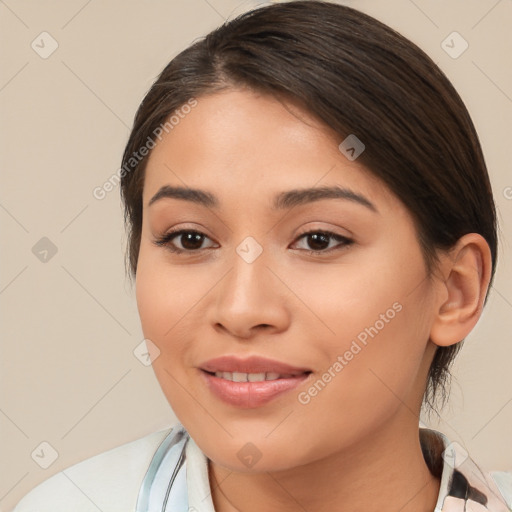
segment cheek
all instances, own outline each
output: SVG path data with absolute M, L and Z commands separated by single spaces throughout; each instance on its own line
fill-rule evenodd
M 291 272 L 284 279 L 300 300 L 290 303 L 297 316 L 296 322 L 304 325 L 310 330 L 309 338 L 316 329 L 316 338 L 322 340 L 322 344 L 311 348 L 325 350 L 327 354 L 343 349 L 352 339 L 359 338 L 361 342 L 370 337 L 367 328 L 375 333 L 374 325 L 379 333 L 390 330 L 390 324 L 399 324 L 404 316 L 398 311 L 410 301 L 411 282 L 417 283 L 419 276 L 418 272 L 401 269 L 399 262 L 385 261 L 381 258 L 367 258 L 363 255 L 339 265 L 320 265 L 313 270 L 307 269 Z
M 156 376 L 166 395 L 172 387 L 170 374 L 175 376 L 178 363 L 181 359 L 180 346 L 173 341 L 180 339 L 175 336 L 181 327 L 180 322 L 185 313 L 182 296 L 174 291 L 179 285 L 157 261 L 151 261 L 151 251 L 146 251 L 141 247 L 136 278 L 136 301 L 144 338 L 149 340 L 157 346 L 160 352 L 157 358 L 153 360 L 152 366 Z
M 168 348 L 170 341 L 180 339 L 177 335 L 186 323 L 190 314 L 198 307 L 201 299 L 207 289 L 207 284 L 202 284 L 198 273 L 186 265 L 170 265 L 165 259 L 164 249 L 145 248 L 141 245 L 136 280 L 136 301 L 144 335 L 149 338 L 154 338 L 158 344 Z
M 170 267 L 159 264 L 155 258 L 152 262 L 146 257 L 141 249 L 136 279 L 136 300 L 144 338 L 151 340 L 159 349 L 159 355 L 152 361 L 152 368 L 166 398 L 174 413 L 180 418 L 190 409 L 190 399 L 187 393 L 183 393 L 183 389 L 186 385 L 188 377 L 185 369 L 187 364 L 190 345 L 186 342 L 190 337 L 190 324 L 187 325 L 188 315 L 193 304 L 197 302 L 197 290 L 193 283 L 188 280 L 189 286 L 184 282 L 183 271 L 175 270 L 171 272 Z M 195 293 L 186 291 L 195 289 Z
M 321 382 L 313 390 L 309 405 L 316 416 L 339 418 L 334 422 L 339 428 L 340 422 L 350 422 L 351 418 L 366 419 L 362 424 L 371 424 L 372 420 L 391 414 L 410 393 L 417 378 L 428 340 L 428 307 L 424 298 L 428 291 L 420 256 L 414 254 L 414 258 L 396 258 L 365 260 L 361 259 L 358 264 L 341 266 L 335 271 L 326 264 L 312 275 L 305 272 L 297 280 L 297 294 L 315 315 L 309 314 L 307 338 L 321 340 L 314 350 L 324 364 L 320 371 Z
M 295 420 L 307 422 L 307 418 L 315 418 L 319 438 L 332 440 L 330 445 L 320 440 L 312 448 L 312 452 L 331 451 L 333 447 L 341 449 L 356 443 L 395 415 L 404 405 L 411 410 L 415 409 L 416 392 L 419 388 L 417 378 L 424 352 L 424 344 L 408 336 L 417 330 L 414 322 L 410 321 L 413 312 L 406 303 L 400 311 L 392 310 L 395 315 L 389 314 L 388 323 L 380 319 L 375 322 L 375 315 L 370 314 L 363 328 L 347 314 L 345 323 L 341 318 L 336 325 L 339 329 L 336 342 L 325 346 L 326 363 L 309 387 L 297 399 Z M 377 308 L 376 311 L 386 314 L 386 309 Z M 343 436 L 338 435 L 342 430 Z

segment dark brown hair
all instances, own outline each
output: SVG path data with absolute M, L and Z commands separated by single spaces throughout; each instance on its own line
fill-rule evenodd
M 377 177 L 402 201 L 413 217 L 429 278 L 437 262 L 437 251 L 450 249 L 463 235 L 473 232 L 481 234 L 489 244 L 492 256 L 492 284 L 497 260 L 497 231 L 495 207 L 488 175 L 478 137 L 465 105 L 445 75 L 421 49 L 397 32 L 373 18 L 352 8 L 328 2 L 309 0 L 276 4 L 249 11 L 222 25 L 178 54 L 163 70 L 143 100 L 135 116 L 134 125 L 125 149 L 122 162 L 121 193 L 125 206 L 125 220 L 128 231 L 128 258 L 132 278 L 136 273 L 142 226 L 142 196 L 146 158 L 133 158 L 169 118 L 192 98 L 229 88 L 243 87 L 296 101 L 343 139 L 354 133 L 366 146 L 358 161 Z M 437 349 L 430 368 L 423 402 L 433 411 L 437 393 L 441 392 L 444 406 L 447 398 L 446 385 L 450 377 L 449 369 L 464 340 L 454 345 Z

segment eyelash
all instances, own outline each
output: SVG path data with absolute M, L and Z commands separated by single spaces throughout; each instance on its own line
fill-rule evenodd
M 190 254 L 197 253 L 203 249 L 188 250 L 176 248 L 169 243 L 179 235 L 192 233 L 208 238 L 205 234 L 195 230 L 189 229 L 182 229 L 180 230 L 171 231 L 162 236 L 155 239 L 154 242 L 157 246 L 162 246 L 173 253 L 177 254 L 188 253 Z M 311 230 L 300 235 L 296 238 L 295 242 L 311 234 L 320 234 L 325 235 L 338 241 L 343 243 L 340 245 L 324 250 L 317 250 L 301 249 L 310 254 L 320 255 L 343 249 L 354 243 L 354 241 L 346 237 L 330 231 L 320 230 Z

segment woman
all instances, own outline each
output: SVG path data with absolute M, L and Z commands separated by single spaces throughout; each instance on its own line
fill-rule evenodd
M 504 512 L 512 508 L 512 473 L 483 471 L 464 449 L 439 432 L 418 426 L 422 404 L 431 412 L 439 394 L 446 400 L 450 364 L 480 317 L 496 267 L 497 244 L 495 208 L 486 167 L 475 129 L 461 99 L 436 64 L 411 42 L 373 18 L 348 7 L 316 1 L 297 1 L 255 9 L 222 26 L 175 57 L 165 68 L 140 105 L 121 165 L 121 186 L 129 235 L 128 262 L 135 281 L 139 314 L 156 376 L 180 424 L 79 463 L 41 484 L 18 505 L 16 512 L 35 510 L 239 511 L 354 510 L 432 511 L 485 510 Z

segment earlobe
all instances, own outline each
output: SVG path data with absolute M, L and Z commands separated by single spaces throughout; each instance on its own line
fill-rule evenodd
M 481 235 L 473 233 L 462 236 L 457 243 L 442 260 L 441 267 L 442 275 L 446 277 L 438 282 L 439 290 L 439 301 L 436 305 L 436 314 L 431 329 L 430 338 L 433 343 L 439 346 L 448 346 L 460 342 L 469 334 L 476 324 L 481 314 L 490 279 L 492 262 L 489 245 Z

